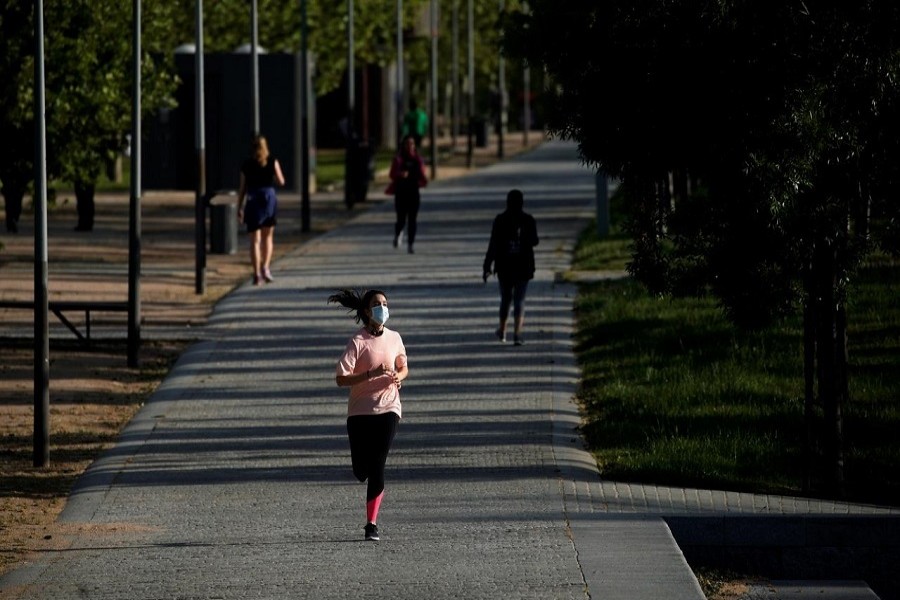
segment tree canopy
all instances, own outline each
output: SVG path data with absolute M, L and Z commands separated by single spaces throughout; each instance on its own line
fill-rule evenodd
M 131 128 L 132 69 L 131 4 L 110 0 L 50 0 L 45 3 L 45 68 L 48 176 L 68 178 L 71 182 L 93 184 L 106 163 L 125 147 L 125 135 Z M 9 83 L 0 94 L 0 131 L 5 142 L 0 153 L 0 178 L 4 183 L 4 194 L 23 193 L 33 177 L 34 140 L 34 36 L 33 5 L 7 0 L 0 16 L 0 79 Z M 142 107 L 145 115 L 171 102 L 171 93 L 176 82 L 171 66 L 170 5 L 160 0 L 144 0 L 143 5 Z
M 714 294 L 735 323 L 760 327 L 782 313 L 802 308 L 807 319 L 810 344 L 808 369 L 817 373 L 818 394 L 826 414 L 825 450 L 832 464 L 831 481 L 840 484 L 840 405 L 846 398 L 846 297 L 853 274 L 863 257 L 877 249 L 896 253 L 900 212 L 898 201 L 898 109 L 900 62 L 900 9 L 892 1 L 872 0 L 851 3 L 720 0 L 699 4 L 649 0 L 572 1 L 565 3 L 538 0 L 530 2 L 531 14 L 514 17 L 509 29 L 507 51 L 546 68 L 556 86 L 550 93 L 550 127 L 560 135 L 577 140 L 584 159 L 623 181 L 629 195 L 629 228 L 635 243 L 631 271 L 654 291 L 681 294 Z
M 123 146 L 125 134 L 130 130 L 131 88 L 131 3 L 112 0 L 44 0 L 48 160 L 48 172 L 51 177 L 63 177 L 73 183 L 92 184 L 104 166 Z M 6 196 L 23 195 L 33 176 L 34 107 L 33 102 L 34 42 L 33 5 L 12 0 L 0 0 L 0 77 L 6 84 L 0 92 L 0 136 L 6 142 L 0 152 L 0 176 Z M 142 1 L 142 108 L 145 115 L 174 102 L 172 93 L 177 82 L 171 57 L 176 46 L 195 41 L 195 4 L 179 5 L 159 0 Z M 339 87 L 347 68 L 347 0 L 308 0 L 309 50 L 316 55 L 315 88 L 321 96 Z M 395 60 L 396 2 L 354 1 L 354 46 L 357 65 L 387 65 Z M 244 0 L 204 2 L 204 44 L 207 52 L 230 52 L 250 41 L 250 5 Z M 300 47 L 300 3 L 271 0 L 258 0 L 259 43 L 270 52 L 297 52 Z M 475 2 L 476 58 L 477 90 L 484 91 L 496 78 L 499 4 Z M 414 35 L 429 0 L 404 0 L 405 60 L 415 90 L 424 90 L 429 77 L 430 39 Z M 440 82 L 447 82 L 451 68 L 450 35 L 453 2 L 459 9 L 461 45 L 465 43 L 465 1 L 443 0 L 440 12 Z M 465 73 L 466 52 L 460 52 L 460 72 Z M 519 2 L 508 0 L 508 10 L 515 10 Z M 488 94 L 481 94 L 482 111 Z

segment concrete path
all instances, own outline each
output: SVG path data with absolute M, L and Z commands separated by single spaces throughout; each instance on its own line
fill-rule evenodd
M 261 288 L 244 286 L 219 303 L 201 342 L 189 349 L 151 400 L 124 431 L 118 444 L 88 469 L 60 518 L 68 533 L 60 547 L 0 580 L 3 598 L 202 598 L 583 599 L 704 598 L 669 528 L 681 528 L 695 542 L 727 535 L 732 515 L 890 515 L 887 509 L 780 498 L 602 482 L 577 433 L 578 415 L 572 400 L 579 375 L 571 345 L 573 287 L 555 276 L 567 268 L 574 240 L 593 213 L 594 176 L 580 165 L 572 145 L 556 142 L 468 177 L 434 185 L 424 195 L 415 255 L 391 248 L 393 212 L 388 202 L 300 248 L 276 264 L 277 282 Z M 343 310 L 325 302 L 332 290 L 347 286 L 384 288 L 391 303 L 391 327 L 402 333 L 409 355 L 410 377 L 403 387 L 404 418 L 388 465 L 386 494 L 380 515 L 381 543 L 362 542 L 365 487 L 351 477 L 345 430 L 346 391 L 334 386 L 334 365 L 356 325 Z M 493 216 L 501 210 L 510 187 L 520 187 L 539 226 L 538 272 L 528 294 L 526 345 L 500 344 L 494 336 L 498 298 L 495 281 L 481 284 L 481 264 Z M 699 515 L 715 519 L 699 530 L 689 518 Z

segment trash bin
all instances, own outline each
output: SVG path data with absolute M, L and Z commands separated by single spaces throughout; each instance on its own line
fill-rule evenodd
M 472 117 L 472 124 L 476 147 L 483 148 L 487 147 L 488 131 L 488 126 L 487 119 L 480 116 Z
M 217 200 L 214 195 L 209 201 L 210 213 L 210 252 L 214 254 L 236 254 L 238 244 L 237 207 L 232 193 Z
M 363 140 L 354 139 L 348 144 L 345 163 L 346 173 L 346 180 L 345 201 L 349 209 L 356 203 L 366 201 L 369 183 L 374 177 L 374 159 L 373 146 L 371 142 Z

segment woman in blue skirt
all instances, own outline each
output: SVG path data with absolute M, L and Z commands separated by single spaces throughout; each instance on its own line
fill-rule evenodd
M 251 155 L 241 164 L 240 183 L 238 202 L 238 219 L 245 224 L 250 238 L 250 252 L 251 262 L 254 272 L 253 281 L 254 285 L 259 285 L 264 281 L 269 282 L 273 281 L 270 266 L 274 248 L 274 230 L 277 220 L 277 200 L 275 192 L 275 185 L 283 186 L 285 182 L 279 162 L 270 155 L 266 138 L 260 135 L 254 137 L 251 146 Z

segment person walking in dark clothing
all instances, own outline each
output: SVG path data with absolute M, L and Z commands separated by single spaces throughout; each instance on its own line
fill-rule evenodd
M 4 195 L 5 207 L 5 221 L 6 231 L 10 233 L 18 233 L 18 223 L 22 213 L 23 199 L 26 188 L 25 182 L 21 182 L 17 179 L 17 185 L 12 185 L 8 182 L 13 179 L 13 175 L 5 173 L 6 181 L 0 189 L 0 194 Z
M 534 276 L 535 269 L 534 248 L 539 242 L 535 219 L 523 211 L 524 201 L 523 193 L 517 189 L 512 189 L 507 196 L 507 208 L 494 219 L 489 245 L 483 264 L 483 279 L 485 283 L 492 272 L 496 273 L 498 279 L 501 298 L 499 316 L 499 326 L 495 333 L 501 342 L 506 342 L 507 323 L 511 304 L 514 314 L 514 341 L 516 345 L 523 345 L 524 304 L 528 283 Z
M 386 194 L 393 194 L 395 198 L 396 219 L 393 244 L 396 249 L 400 245 L 401 237 L 405 228 L 407 232 L 408 253 L 413 254 L 417 227 L 417 216 L 420 205 L 420 188 L 427 185 L 424 162 L 416 150 L 416 143 L 412 137 L 408 135 L 401 141 L 401 146 L 391 165 L 390 172 L 391 182 L 385 191 Z

